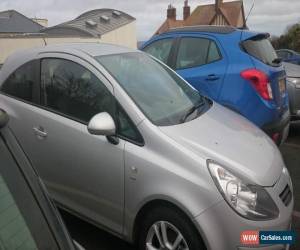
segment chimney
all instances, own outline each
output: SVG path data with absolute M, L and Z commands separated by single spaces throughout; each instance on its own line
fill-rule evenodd
M 221 6 L 223 2 L 223 0 L 215 0 L 215 6 L 216 12 L 219 12 Z
M 174 7 L 170 4 L 168 7 L 167 12 L 167 18 L 170 19 L 176 20 L 176 8 Z
M 190 6 L 188 4 L 188 0 L 186 0 L 184 1 L 183 14 L 183 19 L 186 20 L 190 15 Z

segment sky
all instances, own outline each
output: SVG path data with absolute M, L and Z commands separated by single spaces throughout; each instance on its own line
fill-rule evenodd
M 49 26 L 55 25 L 75 18 L 85 11 L 100 8 L 114 8 L 125 12 L 131 15 L 137 19 L 137 34 L 139 42 L 145 40 L 151 37 L 166 18 L 166 11 L 167 7 L 170 3 L 177 8 L 177 15 L 178 19 L 182 19 L 182 9 L 184 0 L 94 0 L 7 0 L 1 0 L 0 5 L 0 11 L 10 9 L 14 9 L 29 17 L 47 18 L 49 22 Z M 280 35 L 285 31 L 286 27 L 300 21 L 300 0 L 254 0 L 255 3 L 254 8 L 247 22 L 250 29 L 260 31 L 268 32 L 274 35 Z M 198 5 L 211 3 L 215 0 L 188 0 L 192 11 Z M 245 10 L 247 15 L 254 1 L 252 0 L 244 0 Z

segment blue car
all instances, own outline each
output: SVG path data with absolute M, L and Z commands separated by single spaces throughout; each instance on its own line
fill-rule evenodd
M 300 54 L 292 50 L 285 49 L 281 49 L 276 51 L 279 58 L 280 58 L 285 62 L 291 63 L 294 64 L 300 65 Z
M 178 73 L 201 93 L 210 98 L 247 118 L 265 131 L 277 144 L 281 144 L 287 138 L 289 127 L 290 118 L 288 97 L 286 85 L 286 74 L 281 62 L 269 40 L 269 34 L 265 33 L 258 33 L 225 26 L 195 26 L 174 29 L 154 37 L 150 40 L 142 45 L 140 49 L 148 53 L 162 61 Z

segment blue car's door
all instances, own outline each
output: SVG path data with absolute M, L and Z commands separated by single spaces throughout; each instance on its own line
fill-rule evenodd
M 227 67 L 226 57 L 225 56 L 217 42 L 210 38 L 206 37 L 194 37 L 184 36 L 179 39 L 178 43 L 176 60 L 174 62 L 173 68 L 186 80 L 204 95 L 205 95 L 217 101 L 221 90 L 224 77 Z

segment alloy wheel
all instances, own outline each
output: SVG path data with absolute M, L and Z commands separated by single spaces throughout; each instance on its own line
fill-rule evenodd
M 164 221 L 158 221 L 152 225 L 148 231 L 148 233 L 146 239 L 146 250 L 189 250 L 189 248 L 186 242 L 186 241 L 181 233 L 175 226 L 168 222 Z

